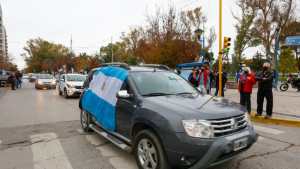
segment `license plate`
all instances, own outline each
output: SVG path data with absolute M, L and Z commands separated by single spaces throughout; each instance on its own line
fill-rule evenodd
M 247 147 L 248 145 L 248 138 L 241 138 L 243 139 L 239 139 L 233 142 L 233 151 L 238 151 Z

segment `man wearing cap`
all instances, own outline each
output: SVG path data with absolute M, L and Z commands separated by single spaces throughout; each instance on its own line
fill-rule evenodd
M 258 82 L 257 104 L 257 116 L 262 116 L 264 98 L 266 98 L 267 102 L 266 113 L 268 114 L 264 117 L 267 119 L 268 119 L 272 117 L 273 109 L 273 95 L 272 90 L 273 76 L 273 72 L 271 71 L 271 67 L 270 63 L 264 63 L 263 66 L 263 71 L 258 74 L 257 73 L 256 79 Z

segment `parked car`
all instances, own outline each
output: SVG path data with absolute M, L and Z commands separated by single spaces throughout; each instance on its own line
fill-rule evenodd
M 128 66 L 125 64 L 105 64 L 89 73 L 86 83 L 86 87 L 80 99 L 79 105 L 80 109 L 80 119 L 83 130 L 88 131 L 93 130 L 107 139 L 117 146 L 134 154 L 139 169 L 160 169 L 181 168 L 204 169 L 222 163 L 243 152 L 250 148 L 257 141 L 257 135 L 252 126 L 245 108 L 236 103 L 231 102 L 225 99 L 201 94 L 180 76 L 163 67 L 153 66 Z
M 37 89 L 55 89 L 56 87 L 56 81 L 54 77 L 52 75 L 48 74 L 36 74 L 35 87 Z
M 9 75 L 10 72 L 5 70 L 0 70 L 0 87 L 4 86 L 8 83 L 7 82 Z
M 86 79 L 87 76 L 86 75 L 78 74 L 64 74 L 60 76 L 60 78 L 58 86 L 59 95 L 62 95 L 67 98 L 73 96 L 73 97 L 75 96 L 79 97 L 81 94 L 83 90 L 83 84 Z

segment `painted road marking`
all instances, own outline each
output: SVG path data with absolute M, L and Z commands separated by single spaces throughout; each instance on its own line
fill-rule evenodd
M 54 133 L 43 133 L 45 134 L 32 135 L 31 137 L 31 141 L 32 143 L 31 148 L 33 155 L 34 169 L 72 169 L 72 167 L 64 151 L 60 142 L 57 138 L 57 135 Z
M 279 130 L 266 127 L 259 126 L 255 125 L 254 127 L 256 131 L 260 131 L 261 132 L 270 134 L 277 135 L 284 133 L 283 131 Z

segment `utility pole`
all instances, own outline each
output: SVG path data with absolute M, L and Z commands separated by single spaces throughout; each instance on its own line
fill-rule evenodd
M 222 48 L 222 0 L 219 0 L 219 51 L 218 55 L 219 54 L 218 58 L 219 62 L 219 72 L 218 70 L 219 74 L 219 88 L 218 93 L 219 91 L 219 96 L 222 96 L 222 61 L 223 63 L 222 58 L 222 53 L 223 55 Z
M 113 63 L 114 62 L 114 58 L 113 47 L 113 37 L 111 37 L 111 62 Z
M 72 35 L 71 33 L 70 46 L 70 51 L 72 54 L 73 48 L 73 44 Z

